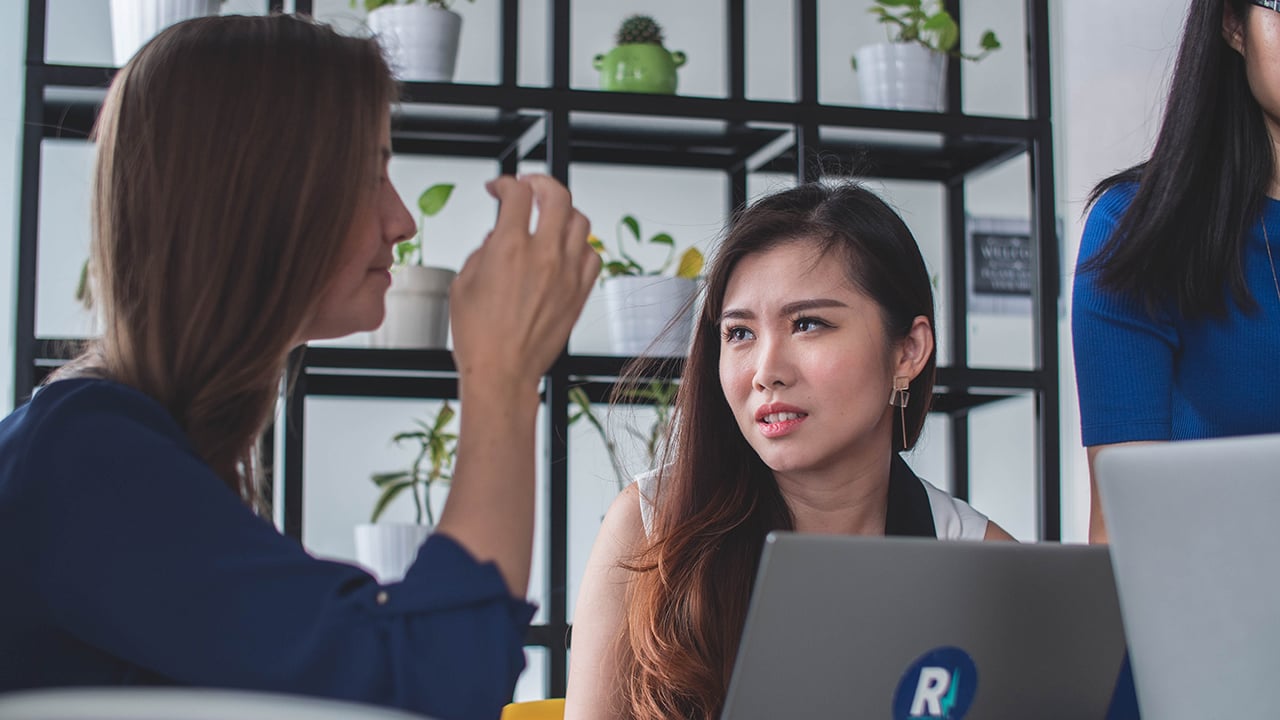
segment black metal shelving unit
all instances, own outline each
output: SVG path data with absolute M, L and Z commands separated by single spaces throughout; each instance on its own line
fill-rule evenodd
M 548 172 L 567 184 L 574 163 L 710 168 L 726 173 L 730 209 L 745 203 L 749 172 L 789 172 L 803 182 L 821 176 L 831 164 L 879 178 L 933 181 L 944 185 L 949 236 L 947 327 L 953 363 L 939 369 L 935 411 L 950 416 L 951 478 L 957 496 L 969 495 L 969 410 L 1015 395 L 1031 394 L 1036 400 L 1039 537 L 1047 541 L 1060 538 L 1060 477 L 1057 306 L 1059 272 L 1055 216 L 1049 82 L 1048 0 L 1025 0 L 1029 118 L 1019 119 L 962 115 L 959 63 L 949 63 L 948 113 L 917 113 L 821 104 L 817 90 L 818 0 L 794 0 L 797 101 L 752 101 L 745 96 L 745 14 L 743 0 L 726 0 L 728 94 L 723 98 L 635 95 L 572 89 L 569 82 L 570 0 L 549 0 L 550 86 L 529 87 L 517 85 L 518 0 L 500 0 L 500 81 L 495 85 L 406 83 L 403 104 L 393 117 L 394 152 L 490 158 L 512 173 L 523 160 L 544 161 Z M 965 257 L 965 180 L 970 174 L 1025 154 L 1032 170 L 1029 203 L 1037 281 L 1033 291 L 1034 369 L 1020 371 L 969 367 Z M 66 344 L 34 336 L 41 144 L 45 138 L 86 138 L 114 69 L 50 64 L 45 60 L 46 0 L 29 0 L 16 320 L 15 398 L 22 403 L 36 383 L 67 356 Z M 285 407 L 284 468 L 284 531 L 302 537 L 304 399 L 311 396 L 456 398 L 457 383 L 447 351 L 312 348 L 305 352 L 294 390 Z M 553 696 L 563 695 L 567 674 L 568 388 L 582 384 L 592 398 L 603 401 L 628 358 L 572 355 L 565 351 L 544 377 L 549 522 L 547 623 L 531 628 L 528 643 L 548 648 L 547 691 Z M 918 134 L 920 141 L 886 142 L 882 134 L 832 133 L 830 129 Z M 960 0 L 947 0 L 948 9 L 960 19 Z M 308 13 L 312 0 L 296 0 L 296 10 Z M 266 8 L 279 11 L 282 0 L 270 0 Z

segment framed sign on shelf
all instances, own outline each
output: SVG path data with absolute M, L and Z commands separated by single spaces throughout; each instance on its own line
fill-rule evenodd
M 1030 315 L 1032 311 L 1032 292 L 1036 281 L 1033 254 L 1035 243 L 1029 220 L 1018 218 L 968 216 L 966 224 L 966 262 L 969 311 L 973 313 L 1000 315 Z M 1062 230 L 1060 219 L 1056 224 L 1058 237 L 1055 243 L 1061 261 L 1062 248 L 1061 241 Z M 1062 313 L 1061 296 L 1055 299 Z

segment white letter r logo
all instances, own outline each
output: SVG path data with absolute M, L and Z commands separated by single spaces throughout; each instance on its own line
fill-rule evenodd
M 920 671 L 919 680 L 909 712 L 910 717 L 943 717 L 943 711 L 941 705 L 941 699 L 947 692 L 951 683 L 951 676 L 949 671 L 942 667 L 923 667 Z

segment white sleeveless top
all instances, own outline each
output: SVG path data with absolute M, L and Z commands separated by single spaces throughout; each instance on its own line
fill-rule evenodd
M 924 488 L 937 539 L 944 540 L 984 540 L 989 519 L 963 501 L 954 497 L 911 473 L 908 468 L 909 480 L 919 482 Z M 656 489 L 657 470 L 653 470 L 635 476 L 639 497 L 641 518 L 647 536 L 652 530 Z

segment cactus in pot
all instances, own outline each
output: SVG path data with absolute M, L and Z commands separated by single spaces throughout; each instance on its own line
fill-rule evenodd
M 602 90 L 659 94 L 674 94 L 677 86 L 677 69 L 687 61 L 682 51 L 668 51 L 664 46 L 661 26 L 649 15 L 633 15 L 624 20 L 616 35 L 616 47 L 607 53 L 595 55 L 593 67 L 600 72 L 600 86 Z

